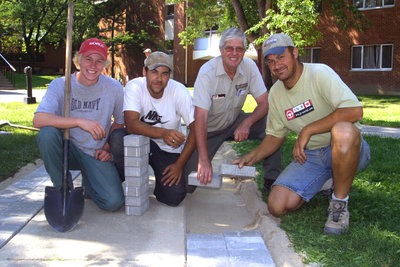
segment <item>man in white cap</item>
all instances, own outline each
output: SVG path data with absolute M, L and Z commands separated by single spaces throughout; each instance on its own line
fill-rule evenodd
M 75 55 L 73 60 L 78 71 L 71 75 L 71 92 L 70 117 L 64 118 L 64 95 L 65 77 L 55 79 L 50 84 L 44 97 L 38 107 L 33 120 L 33 125 L 40 129 L 37 140 L 41 155 L 46 169 L 55 187 L 61 187 L 63 170 L 62 161 L 63 156 L 62 135 L 62 129 L 70 128 L 70 147 L 69 164 L 71 170 L 81 170 L 86 195 L 94 200 L 97 205 L 104 210 L 113 211 L 118 210 L 124 203 L 124 196 L 121 184 L 120 175 L 113 161 L 110 144 L 110 135 L 124 126 L 124 121 L 122 108 L 123 100 L 123 87 L 118 81 L 102 74 L 103 69 L 110 63 L 107 57 L 108 49 L 104 42 L 96 38 L 90 38 L 83 42 L 79 50 Z
M 156 183 L 154 191 L 157 200 L 170 206 L 177 206 L 186 197 L 186 183 L 187 177 L 183 175 L 183 170 L 187 161 L 195 148 L 194 129 L 194 110 L 190 93 L 184 85 L 170 78 L 173 67 L 169 56 L 162 52 L 154 52 L 149 55 L 145 61 L 145 77 L 136 78 L 128 82 L 125 89 L 124 106 L 124 113 L 127 133 L 139 134 L 150 137 L 150 150 L 149 163 L 152 167 L 155 173 Z M 189 127 L 190 131 L 188 136 L 180 132 L 182 119 Z
M 328 178 L 333 177 L 334 189 L 330 199 L 328 211 L 329 215 L 324 228 L 324 233 L 328 235 L 338 235 L 348 230 L 349 226 L 348 195 L 356 172 L 366 167 L 370 160 L 370 148 L 360 134 L 360 125 L 358 121 L 362 119 L 363 112 L 361 104 L 349 88 L 331 68 L 323 64 L 309 64 L 298 62 L 298 51 L 290 37 L 284 34 L 274 34 L 263 43 L 263 53 L 265 61 L 271 72 L 278 80 L 271 89 L 269 101 L 270 107 L 265 138 L 261 144 L 245 156 L 234 162 L 240 166 L 251 165 L 268 156 L 281 146 L 289 132 L 294 132 L 298 134 L 292 153 L 294 158 L 291 164 L 287 166 L 274 183 L 268 198 L 268 209 L 275 216 L 281 216 L 298 209 L 318 192 Z
M 197 171 L 197 178 L 203 185 L 212 182 L 213 170 L 211 162 L 219 147 L 227 140 L 233 140 L 240 142 L 247 140 L 262 140 L 265 135 L 266 116 L 268 112 L 268 93 L 259 70 L 253 60 L 244 56 L 246 49 L 246 36 L 240 29 L 232 28 L 222 33 L 219 45 L 221 55 L 209 61 L 202 66 L 199 72 L 194 85 L 194 94 L 196 137 L 197 149 L 189 161 L 190 171 Z M 264 177 L 264 187 L 267 191 L 281 171 L 281 165 L 280 150 L 271 155 L 263 161 Z M 253 112 L 249 113 L 242 112 L 242 107 L 249 93 L 253 96 L 257 104 Z M 189 187 L 187 191 L 195 189 Z

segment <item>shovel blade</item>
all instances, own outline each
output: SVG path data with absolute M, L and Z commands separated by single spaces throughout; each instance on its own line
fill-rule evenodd
M 62 188 L 58 189 L 54 187 L 47 186 L 45 189 L 44 207 L 44 211 L 47 221 L 52 228 L 58 232 L 66 232 L 72 230 L 77 224 L 81 217 L 83 213 L 84 207 L 84 191 L 83 187 L 78 187 L 67 191 L 66 197 L 64 197 Z

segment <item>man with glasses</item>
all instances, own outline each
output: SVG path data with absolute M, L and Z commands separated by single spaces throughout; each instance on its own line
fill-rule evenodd
M 221 36 L 219 47 L 221 55 L 207 62 L 201 67 L 194 85 L 195 131 L 197 150 L 194 152 L 187 165 L 187 171 L 197 171 L 197 179 L 203 184 L 211 183 L 213 172 L 211 161 L 217 151 L 225 140 L 233 140 L 240 142 L 249 139 L 257 139 L 261 140 L 265 137 L 266 117 L 268 110 L 268 93 L 259 70 L 254 61 L 249 58 L 243 58 L 246 50 L 246 36 L 240 29 L 232 28 L 225 31 Z M 281 172 L 280 150 L 264 160 L 264 186 L 267 190 Z M 249 92 L 257 102 L 257 106 L 252 113 L 243 113 L 242 108 Z M 188 192 L 194 191 L 195 187 L 188 187 Z

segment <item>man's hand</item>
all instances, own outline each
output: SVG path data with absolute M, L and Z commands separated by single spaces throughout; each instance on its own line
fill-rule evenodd
M 232 164 L 237 165 L 238 165 L 239 168 L 243 168 L 245 166 L 251 166 L 256 163 L 253 156 L 249 153 L 242 157 L 233 161 Z
M 250 135 L 250 129 L 251 125 L 246 119 L 242 121 L 237 128 L 234 133 L 234 139 L 236 142 L 240 142 L 248 139 L 249 133 Z
M 162 137 L 165 143 L 175 148 L 179 147 L 185 140 L 186 139 L 186 135 L 183 134 L 178 131 L 174 130 L 165 129 L 165 130 L 162 135 Z
M 202 184 L 207 185 L 207 184 L 212 182 L 212 178 L 213 174 L 212 165 L 209 159 L 203 161 L 201 160 L 200 159 L 198 165 L 197 180 Z
M 163 185 L 166 186 L 168 185 L 170 187 L 174 185 L 178 185 L 181 179 L 182 174 L 183 170 L 182 166 L 176 163 L 174 163 L 172 164 L 167 166 L 163 172 L 162 175 L 164 175 L 162 179 L 161 178 L 161 182 L 163 182 Z
M 305 161 L 306 163 L 307 157 L 304 150 L 305 150 L 306 146 L 307 145 L 309 141 L 311 136 L 304 131 L 305 127 L 300 133 L 294 145 L 293 151 L 292 152 L 294 161 L 304 165 Z
M 79 127 L 84 130 L 90 133 L 92 136 L 94 140 L 100 140 L 104 138 L 105 138 L 106 134 L 104 127 L 99 122 L 86 119 L 80 118 L 79 123 Z
M 111 161 L 112 159 L 112 154 L 107 151 L 103 149 L 100 149 L 96 151 L 94 157 L 98 160 L 104 162 Z

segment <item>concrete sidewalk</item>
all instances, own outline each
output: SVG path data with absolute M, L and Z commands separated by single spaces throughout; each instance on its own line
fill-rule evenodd
M 0 266 L 69 266 L 73 264 L 79 266 L 96 265 L 119 266 L 186 266 L 186 238 L 189 233 L 193 242 L 193 235 L 226 235 L 251 230 L 258 230 L 268 249 L 265 254 L 271 258 L 272 265 L 257 265 L 253 261 L 253 266 L 303 266 L 301 259 L 293 250 L 285 234 L 278 226 L 279 220 L 271 219 L 266 213 L 266 205 L 262 200 L 254 182 L 237 183 L 233 180 L 224 178 L 221 190 L 199 188 L 192 194 L 188 195 L 184 201 L 177 207 L 169 207 L 156 201 L 152 193 L 154 186 L 154 178 L 150 178 L 150 206 L 146 213 L 141 216 L 126 216 L 123 208 L 117 212 L 110 213 L 101 210 L 90 200 L 86 200 L 84 213 L 76 228 L 66 233 L 57 233 L 48 225 L 42 210 L 0 250 Z M 221 163 L 230 163 L 237 155 L 226 142 L 221 148 L 212 163 L 216 170 Z M 243 264 L 217 265 L 212 264 L 208 266 L 243 266 Z M 247 250 L 241 257 L 232 260 L 236 261 L 252 251 Z M 247 259 L 247 265 L 252 265 L 248 260 L 258 260 L 254 257 Z M 200 247 L 189 247 L 191 252 L 195 249 L 201 250 Z M 0 227 L 5 226 L 0 222 Z

